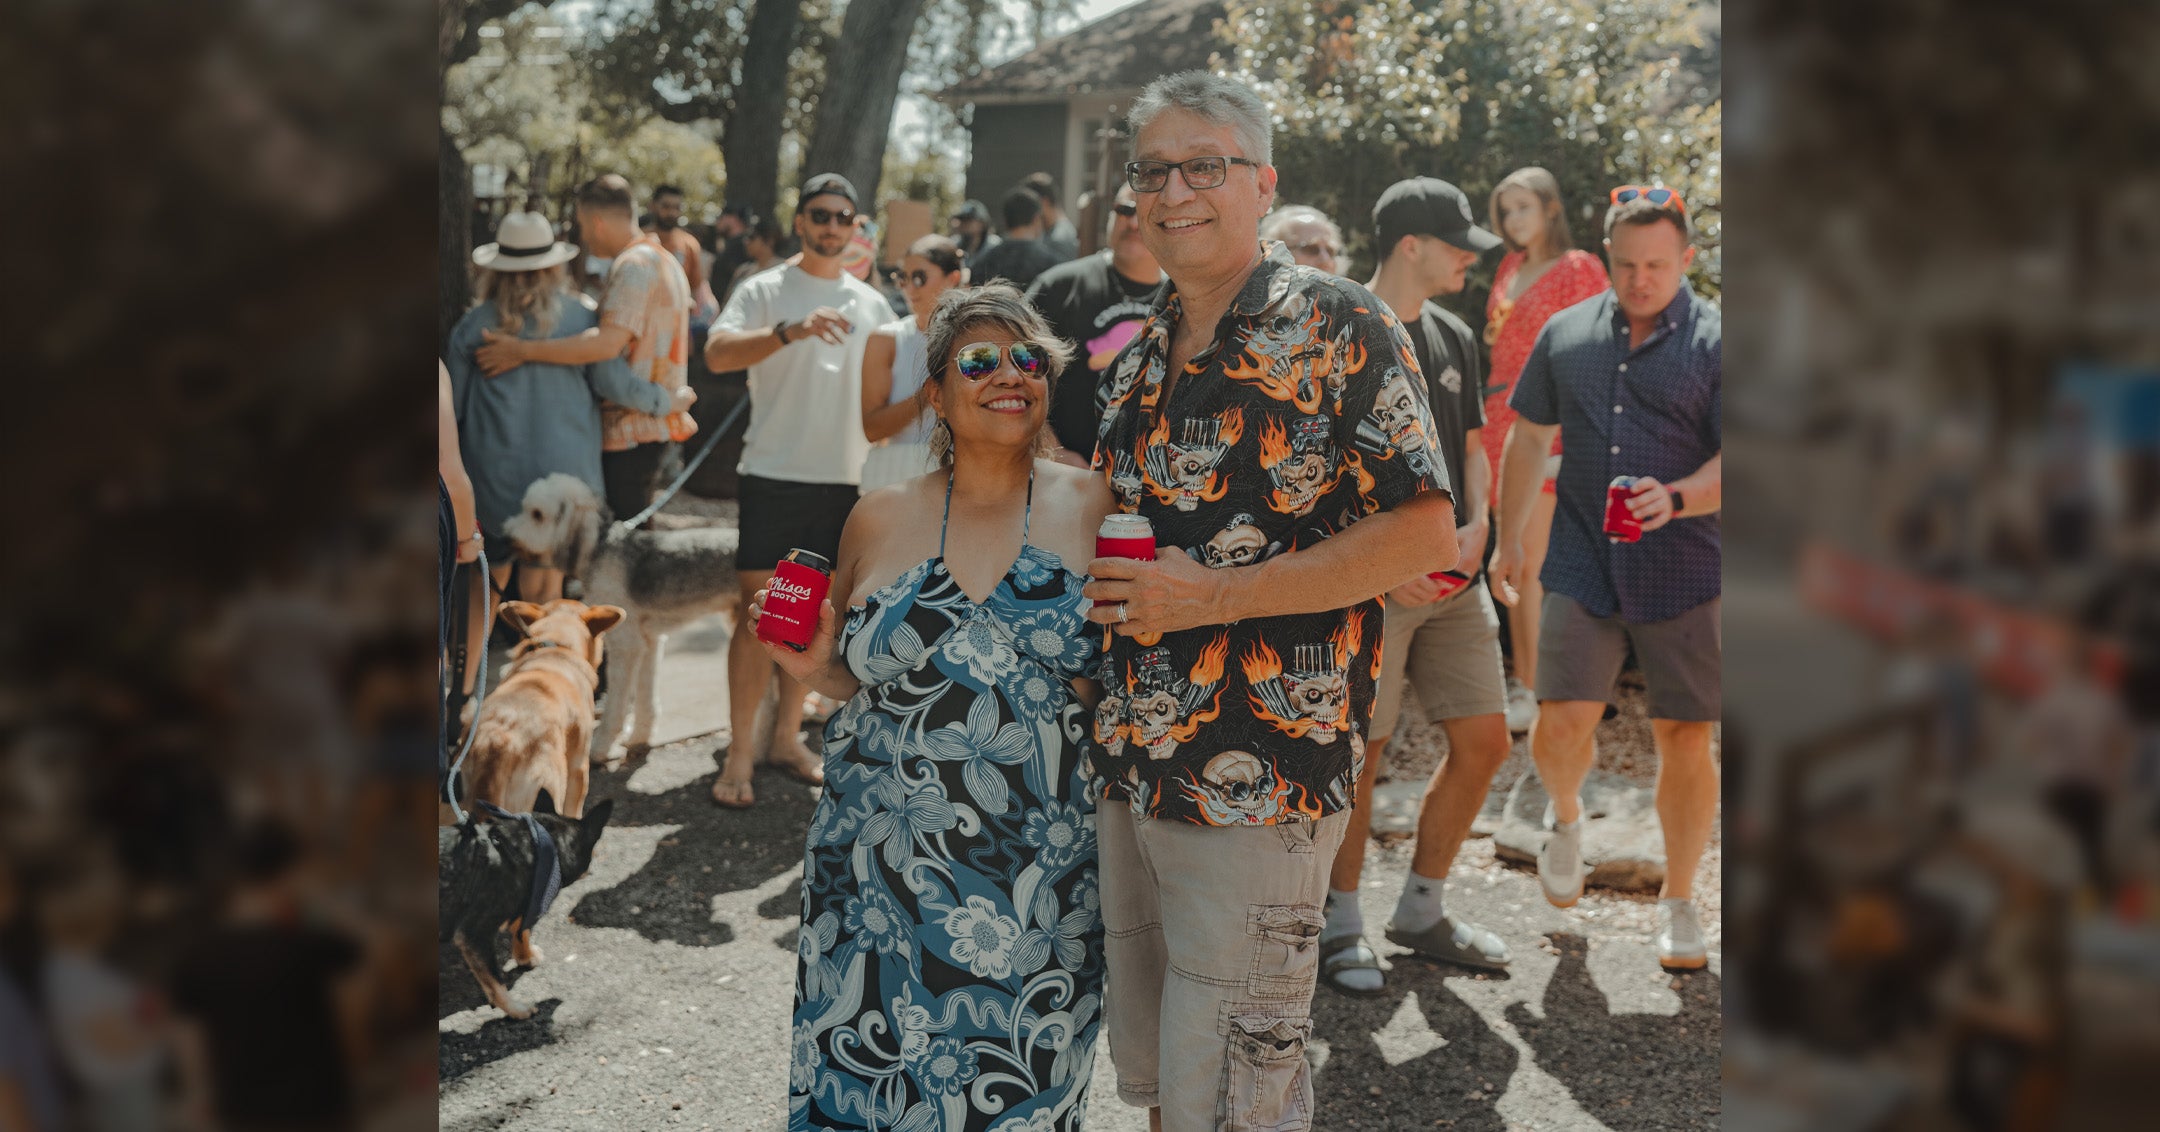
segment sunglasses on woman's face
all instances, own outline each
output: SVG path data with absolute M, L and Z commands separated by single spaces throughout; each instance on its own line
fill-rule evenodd
M 1128 202 L 1118 202 L 1113 205 L 1113 210 L 1116 215 L 1123 217 L 1131 217 L 1136 215 L 1136 205 Z
M 806 209 L 806 214 L 812 225 L 823 226 L 832 225 L 851 226 L 855 223 L 857 216 L 855 212 L 848 210 L 833 211 L 817 207 Z
M 1009 356 L 1016 371 L 1027 377 L 1046 377 L 1048 354 L 1042 347 L 1032 342 L 1019 341 L 1002 348 L 992 342 L 977 342 L 962 347 L 954 353 L 954 359 L 961 375 L 971 382 L 980 382 L 992 376 L 999 368 L 1001 356 Z
M 926 286 L 932 275 L 922 270 L 918 269 L 907 273 L 902 277 L 903 281 L 913 287 L 920 288 Z
M 1639 198 L 1645 199 L 1660 207 L 1671 205 L 1683 214 L 1687 212 L 1685 201 L 1675 190 L 1665 187 L 1654 187 L 1626 185 L 1614 189 L 1610 197 L 1612 205 L 1622 205 Z

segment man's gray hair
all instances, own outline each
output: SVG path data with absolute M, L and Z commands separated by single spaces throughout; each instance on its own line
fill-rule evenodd
M 1263 218 L 1259 228 L 1259 238 L 1264 241 L 1282 240 L 1284 231 L 1293 225 L 1309 223 L 1317 223 L 1329 230 L 1339 243 L 1343 238 L 1341 229 L 1331 218 L 1316 208 L 1308 205 L 1285 205 L 1273 211 Z
M 1131 106 L 1127 118 L 1135 141 L 1142 130 L 1164 111 L 1176 109 L 1191 113 L 1213 124 L 1230 128 L 1245 158 L 1272 166 L 1272 119 L 1265 103 L 1244 83 L 1202 70 L 1192 70 L 1159 78 L 1148 85 Z

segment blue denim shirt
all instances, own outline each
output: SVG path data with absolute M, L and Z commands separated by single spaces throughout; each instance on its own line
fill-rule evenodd
M 1510 406 L 1532 424 L 1560 424 L 1565 450 L 1557 483 L 1557 502 L 1549 548 L 1539 580 L 1546 589 L 1577 600 L 1591 614 L 1639 624 L 1667 620 L 1720 595 L 1721 579 L 1720 525 L 1716 514 L 1674 520 L 1635 543 L 1611 543 L 1602 531 L 1607 486 L 1616 475 L 1649 476 L 1668 484 L 1699 469 L 1721 450 L 1721 316 L 1717 308 L 1684 286 L 1660 316 L 1659 327 L 1638 347 L 1630 349 L 1628 323 L 1611 290 L 1556 313 L 1541 331 L 1510 399 Z

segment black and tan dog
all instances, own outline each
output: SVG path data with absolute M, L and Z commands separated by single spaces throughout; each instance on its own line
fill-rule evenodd
M 512 955 L 515 965 L 531 968 L 542 956 L 531 942 L 531 928 L 558 891 L 585 874 L 614 804 L 604 799 L 580 819 L 556 815 L 551 797 L 543 790 L 529 815 L 471 813 L 461 824 L 439 828 L 438 890 L 439 940 L 455 944 L 489 1002 L 512 1018 L 529 1018 L 533 1008 L 510 998 L 495 951 L 495 934 L 506 926 L 512 934 Z

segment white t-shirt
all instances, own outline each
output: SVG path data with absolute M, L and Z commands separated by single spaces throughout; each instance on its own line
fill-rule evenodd
M 752 406 L 738 473 L 800 483 L 859 484 L 861 465 L 870 447 L 860 424 L 861 365 L 868 336 L 892 317 L 891 308 L 878 292 L 845 272 L 836 280 L 822 280 L 789 263 L 748 277 L 734 290 L 713 329 L 734 332 L 770 327 L 783 319 L 798 322 L 820 306 L 833 307 L 854 327 L 840 346 L 792 329 L 793 342 L 747 370 Z

